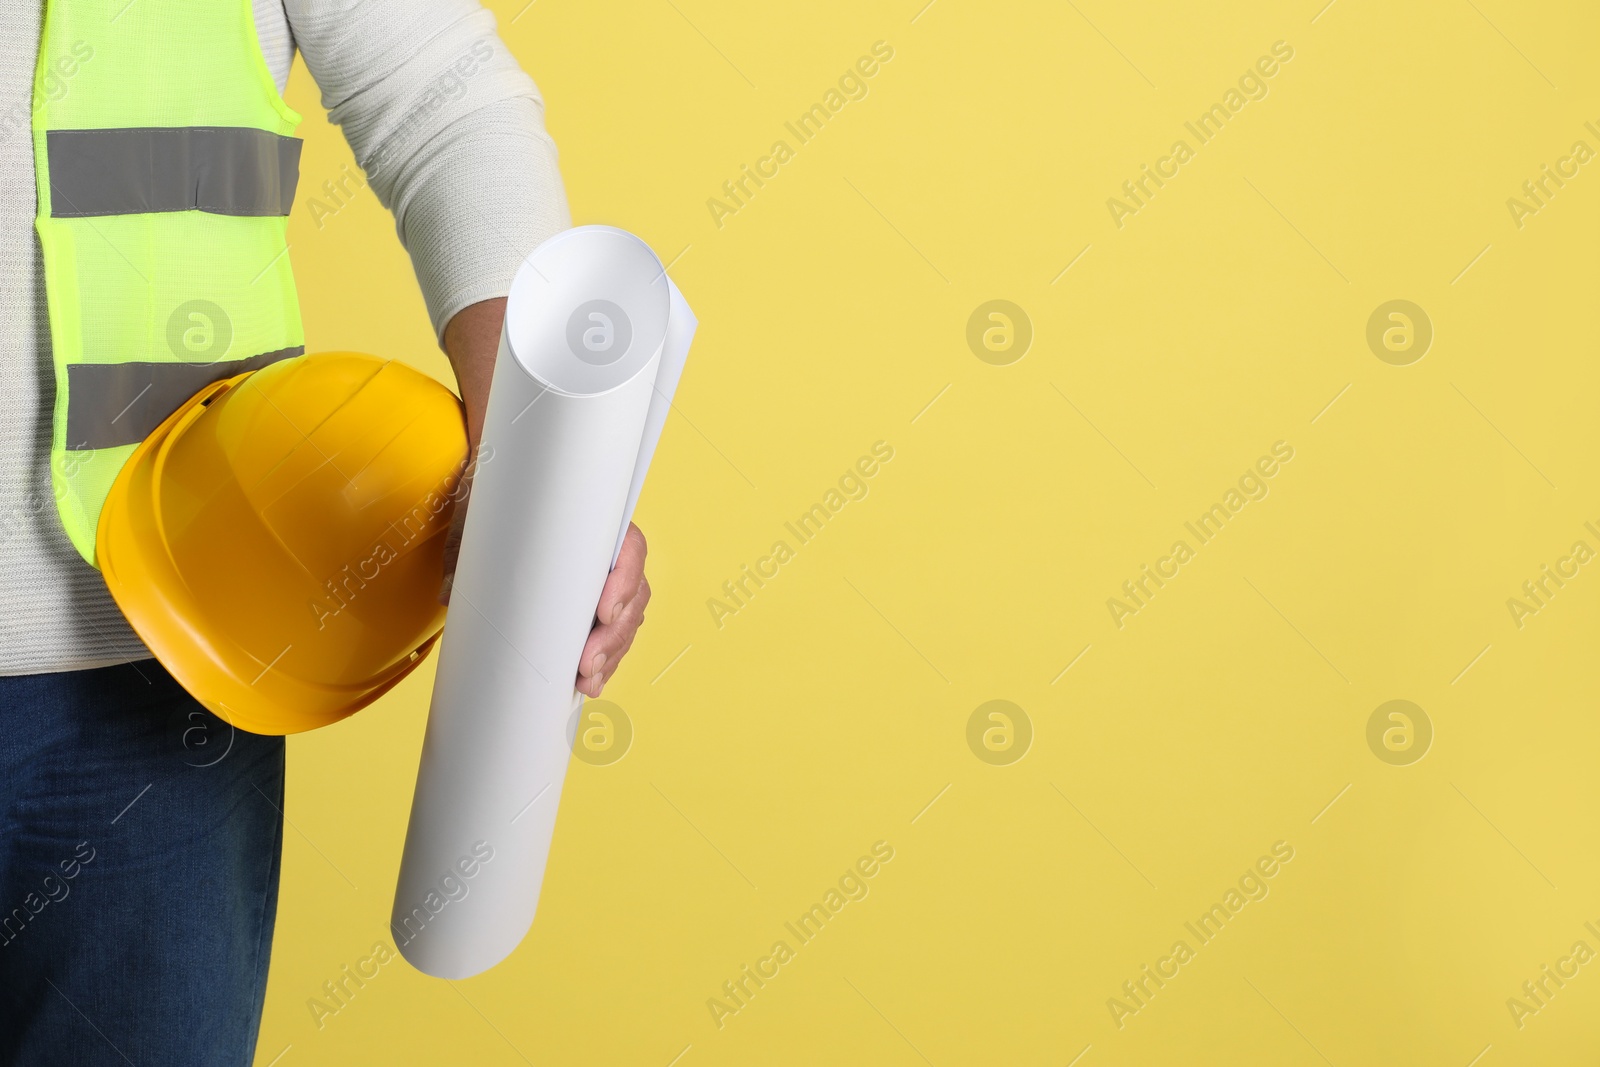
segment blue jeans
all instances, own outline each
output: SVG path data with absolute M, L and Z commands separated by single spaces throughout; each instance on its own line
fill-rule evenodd
M 95 670 L 0 678 L 0 1065 L 154 1067 L 249 1067 L 257 1038 L 277 902 L 284 779 L 284 740 L 233 730 L 194 700 L 153 659 Z

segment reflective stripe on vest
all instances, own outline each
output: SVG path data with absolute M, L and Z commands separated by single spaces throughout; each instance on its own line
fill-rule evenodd
M 75 450 L 108 448 L 138 443 L 200 389 L 216 381 L 248 372 L 281 360 L 305 354 L 302 345 L 237 361 L 209 364 L 155 363 L 75 364 L 68 367 L 70 401 L 67 414 L 66 439 Z
M 250 128 L 157 128 L 137 129 L 51 130 L 46 133 L 53 218 L 63 218 L 195 210 L 237 216 L 286 216 L 290 211 L 297 178 L 301 141 Z
M 248 0 L 47 0 L 34 87 L 33 128 L 39 211 L 35 224 L 43 247 L 56 388 L 52 445 L 52 482 L 63 526 L 79 552 L 92 564 L 100 510 L 113 480 L 136 445 L 196 391 L 213 382 L 304 352 L 304 339 L 285 236 L 299 168 L 300 142 L 292 136 L 300 118 L 281 100 L 261 53 Z

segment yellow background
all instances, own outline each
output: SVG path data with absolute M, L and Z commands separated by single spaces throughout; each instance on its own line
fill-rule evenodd
M 626 710 L 636 736 L 621 762 L 571 767 L 537 922 L 517 954 L 487 975 L 449 985 L 393 962 L 319 1029 L 306 1002 L 384 938 L 432 678 L 431 664 L 353 721 L 291 740 L 284 879 L 258 1064 L 1081 1064 L 1564 1064 L 1600 1057 L 1600 963 L 1590 963 L 1519 1030 L 1505 1002 L 1600 924 L 1595 704 L 1600 565 L 1590 564 L 1519 630 L 1505 603 L 1600 521 L 1594 285 L 1600 162 L 1591 162 L 1519 230 L 1505 202 L 1600 124 L 1599 19 L 1582 5 L 1474 0 L 1197 5 L 825 2 L 787 7 L 694 0 L 593 4 L 494 2 L 506 41 L 543 88 L 576 220 L 631 228 L 658 249 L 701 318 L 700 334 L 637 518 L 650 540 L 650 619 L 606 697 Z M 319 228 L 303 203 L 290 224 L 310 346 L 393 354 L 447 378 L 390 219 L 368 190 Z M 1280 439 L 1295 458 L 1121 630 L 1105 604 Z M 706 1004 L 879 839 L 896 858 L 720 1030 Z M 705 203 L 881 39 L 895 58 L 736 215 L 716 227 Z M 880 439 L 895 457 L 744 609 L 717 628 L 706 604 Z M 1394 298 L 1425 308 L 1436 337 L 1419 363 L 1392 367 L 1367 348 L 1367 317 Z M 965 740 L 972 710 L 994 698 L 1016 702 L 1033 724 L 1031 750 L 1007 767 L 981 762 Z M 1419 704 L 1436 734 L 1422 761 L 1393 767 L 1367 747 L 1367 718 L 1391 698 Z M 995 367 L 967 348 L 967 318 L 991 298 L 1025 308 L 1035 339 L 1021 361 Z M 1209 145 L 1183 130 L 1280 39 L 1295 55 Z M 1279 840 L 1295 855 L 1209 946 L 1184 930 Z M 350 160 L 301 67 L 289 98 L 307 117 L 301 200 Z M 1183 136 L 1197 155 L 1119 230 L 1105 202 Z M 1119 1030 L 1106 1001 L 1183 937 L 1197 956 Z

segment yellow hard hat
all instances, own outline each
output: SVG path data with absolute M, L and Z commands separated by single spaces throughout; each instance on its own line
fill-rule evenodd
M 138 445 L 116 479 L 103 508 L 97 532 L 97 559 L 113 598 L 147 646 L 188 692 L 224 720 L 253 733 L 288 734 L 338 721 L 378 698 L 414 668 L 436 641 L 446 613 L 438 601 L 444 545 L 467 452 L 462 408 L 447 388 L 404 364 L 353 353 L 326 353 L 285 360 L 202 389 Z

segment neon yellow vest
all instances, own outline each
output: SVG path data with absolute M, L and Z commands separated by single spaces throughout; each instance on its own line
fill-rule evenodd
M 94 564 L 96 525 L 108 490 L 134 446 L 193 393 L 210 382 L 304 352 L 304 338 L 286 240 L 287 219 L 298 174 L 300 142 L 291 136 L 301 118 L 282 101 L 261 52 L 249 0 L 47 0 L 34 87 L 33 129 L 38 197 L 37 228 L 43 251 L 56 386 L 51 460 L 53 488 L 63 526 L 83 558 Z

